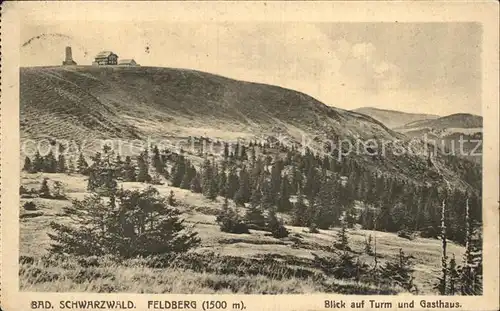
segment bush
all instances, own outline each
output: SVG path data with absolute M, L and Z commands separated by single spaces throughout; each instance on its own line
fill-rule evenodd
M 28 211 L 33 211 L 37 210 L 37 208 L 34 202 L 30 201 L 29 202 L 25 202 L 23 206 L 24 209 Z
M 226 198 L 223 206 L 221 212 L 217 215 L 216 220 L 220 227 L 221 231 L 231 233 L 241 234 L 246 233 L 250 233 L 247 224 L 240 219 L 238 213 L 229 207 L 228 204 L 227 198 Z
M 404 229 L 397 232 L 398 237 L 401 237 L 410 240 L 414 240 L 416 236 L 415 232 L 407 229 Z
M 65 208 L 65 213 L 72 216 L 75 221 L 72 225 L 61 224 L 53 222 L 49 225 L 56 233 L 47 233 L 52 241 L 50 252 L 54 254 L 68 254 L 80 256 L 95 256 L 112 255 L 123 258 L 171 253 L 183 253 L 201 243 L 196 234 L 187 230 L 178 210 L 170 207 L 154 188 L 148 188 L 142 191 L 118 190 L 109 203 L 105 203 L 99 195 L 95 194 L 81 201 L 75 200 L 70 207 Z
M 416 287 L 413 283 L 413 271 L 414 271 L 413 267 L 412 256 L 407 256 L 400 248 L 398 256 L 395 260 L 388 262 L 382 267 L 380 273 L 381 279 L 388 283 L 392 285 L 396 284 L 409 291 L 416 291 Z
M 275 210 L 271 210 L 269 213 L 268 218 L 269 218 L 267 226 L 273 237 L 278 238 L 283 238 L 288 236 L 289 232 L 283 224 L 282 220 L 278 220 L 274 211 Z

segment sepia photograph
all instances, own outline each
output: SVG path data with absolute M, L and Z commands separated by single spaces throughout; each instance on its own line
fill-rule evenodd
M 43 18 L 29 11 L 18 27 L 18 104 L 10 106 L 18 130 L 2 126 L 1 131 L 15 131 L 19 150 L 8 167 L 17 174 L 18 252 L 9 254 L 17 259 L 17 291 L 38 293 L 193 294 L 256 295 L 318 294 L 388 296 L 437 296 L 431 300 L 417 300 L 402 304 L 365 301 L 354 308 L 460 309 L 462 303 L 438 297 L 484 296 L 486 291 L 484 257 L 485 215 L 484 174 L 492 174 L 498 186 L 498 166 L 489 172 L 484 168 L 495 159 L 483 157 L 483 118 L 497 118 L 484 102 L 485 27 L 478 21 L 371 21 L 267 19 L 178 19 L 138 17 L 133 19 L 99 18 L 75 19 L 76 7 L 60 6 L 58 18 Z M 86 299 L 31 303 L 31 308 L 90 309 L 149 309 L 202 308 L 194 301 L 174 302 L 159 298 L 141 306 L 131 301 L 102 302 Z M 202 309 L 244 310 L 246 302 L 216 301 Z M 321 300 L 319 309 L 346 308 L 343 300 Z M 498 251 L 498 236 L 491 246 Z

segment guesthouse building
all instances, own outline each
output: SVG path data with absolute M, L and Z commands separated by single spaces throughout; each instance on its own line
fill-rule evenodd
M 121 59 L 120 61 L 119 59 L 118 65 L 123 66 L 139 66 L 134 59 Z
M 96 55 L 93 64 L 94 65 L 100 66 L 105 65 L 117 65 L 118 63 L 118 55 L 114 53 L 111 51 L 102 51 Z

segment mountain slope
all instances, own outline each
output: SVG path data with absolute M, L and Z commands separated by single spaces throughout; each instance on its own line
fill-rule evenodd
M 184 128 L 194 128 L 255 135 L 269 132 L 274 134 L 284 132 L 301 139 L 300 132 L 311 135 L 328 133 L 343 136 L 379 137 L 389 139 L 398 138 L 399 134 L 388 129 L 383 125 L 368 117 L 351 112 L 326 106 L 313 98 L 304 94 L 274 86 L 238 81 L 206 73 L 188 70 L 150 67 L 80 67 L 38 67 L 21 69 L 21 128 L 26 136 L 50 135 L 75 139 L 93 137 L 109 137 L 136 138 L 151 135 L 167 135 L 189 136 L 191 132 Z M 64 131 L 57 131 L 57 126 L 64 127 Z
M 407 136 L 392 130 L 369 116 L 328 106 L 303 93 L 275 86 L 239 81 L 211 74 L 191 70 L 150 67 L 106 67 L 74 66 L 68 67 L 43 67 L 21 68 L 20 74 L 21 100 L 20 106 L 21 134 L 22 139 L 50 138 L 58 140 L 69 139 L 76 142 L 118 138 L 122 140 L 147 139 L 185 139 L 191 136 L 203 136 L 224 140 L 233 140 L 239 138 L 279 137 L 297 142 L 322 152 L 326 144 L 332 143 L 344 149 L 346 143 L 356 143 L 374 139 L 380 143 L 399 141 L 410 148 Z M 411 152 L 397 156 L 396 147 L 389 144 L 378 149 L 383 153 L 376 156 L 351 151 L 348 156 L 370 170 L 412 180 L 419 183 L 443 182 L 436 178 L 436 168 L 428 165 L 426 144 L 412 142 Z M 458 187 L 467 187 L 463 174 L 450 167 L 447 159 L 438 154 L 435 163 L 441 167 L 440 172 Z
M 435 119 L 440 117 L 438 115 L 409 113 L 393 110 L 388 110 L 370 107 L 363 107 L 352 110 L 354 111 L 371 117 L 381 122 L 390 128 L 394 128 L 402 126 L 408 123 L 413 122 L 419 120 L 430 120 Z

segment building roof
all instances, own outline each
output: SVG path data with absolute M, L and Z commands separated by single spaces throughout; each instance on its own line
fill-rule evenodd
M 106 58 L 110 56 L 112 54 L 113 54 L 117 55 L 111 51 L 102 51 L 98 53 L 95 57 L 96 58 Z
M 131 63 L 136 61 L 133 59 L 121 59 L 120 58 L 119 63 Z

